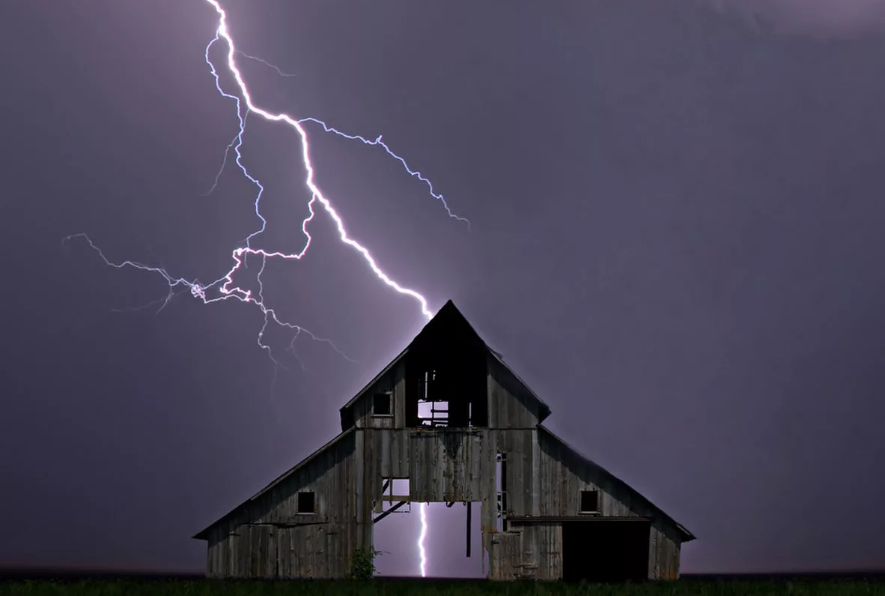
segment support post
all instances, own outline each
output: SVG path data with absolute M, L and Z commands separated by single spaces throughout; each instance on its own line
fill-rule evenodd
M 466 503 L 467 508 L 466 523 L 466 556 L 469 558 L 471 555 L 471 521 L 472 505 L 471 501 Z

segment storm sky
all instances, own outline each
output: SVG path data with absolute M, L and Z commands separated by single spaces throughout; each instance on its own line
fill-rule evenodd
M 318 184 L 337 206 L 350 232 L 393 278 L 427 296 L 434 311 L 451 298 L 479 332 L 551 407 L 550 428 L 648 497 L 699 537 L 683 549 L 683 572 L 867 568 L 885 565 L 885 519 L 874 515 L 885 498 L 885 482 L 876 465 L 885 449 L 885 266 L 885 78 L 885 22 L 879 2 L 843 2 L 838 12 L 821 3 L 755 2 L 749 11 L 706 0 L 520 2 L 232 0 L 224 3 L 238 48 L 275 64 L 293 77 L 241 56 L 240 65 L 257 102 L 268 109 L 321 118 L 341 130 L 383 140 L 426 176 L 472 228 L 450 218 L 422 184 L 380 150 L 309 129 Z M 256 308 L 234 302 L 205 306 L 185 292 L 157 313 L 167 288 L 158 275 L 108 268 L 83 241 L 61 242 L 69 234 L 85 232 L 113 260 L 137 259 L 189 279 L 211 282 L 231 268 L 230 252 L 260 226 L 253 207 L 254 189 L 230 163 L 207 197 L 237 126 L 234 102 L 219 96 L 202 53 L 218 24 L 212 7 L 199 0 L 60 2 L 33 0 L 0 6 L 3 136 L 0 148 L 3 365 L 0 369 L 0 565 L 48 565 L 200 571 L 206 544 L 189 538 L 339 432 L 338 409 L 409 341 L 424 322 L 416 303 L 379 283 L 358 253 L 340 243 L 330 218 L 316 215 L 310 255 L 301 262 L 268 262 L 263 295 L 280 316 L 332 341 L 353 363 L 322 343 L 274 327 L 256 345 L 263 318 Z M 298 138 L 290 130 L 249 117 L 243 161 L 267 189 L 261 206 L 269 228 L 255 243 L 268 250 L 299 251 L 308 198 Z M 428 573 L 455 576 L 476 568 L 464 560 L 463 507 L 430 514 Z M 401 545 L 386 570 L 415 574 L 415 513 L 390 518 L 376 528 L 387 545 Z M 256 260 L 238 281 L 255 289 Z

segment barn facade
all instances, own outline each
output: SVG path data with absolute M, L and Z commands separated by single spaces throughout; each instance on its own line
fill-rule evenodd
M 496 580 L 531 579 L 670 580 L 679 578 L 681 545 L 695 537 L 643 496 L 597 464 L 578 453 L 541 424 L 551 411 L 504 363 L 500 356 L 487 346 L 453 304 L 449 301 L 399 356 L 340 410 L 341 434 L 194 537 L 208 542 L 207 576 L 217 578 L 342 578 L 349 570 L 349 557 L 359 548 L 373 547 L 373 528 L 391 512 L 410 503 L 465 503 L 480 516 L 487 577 Z

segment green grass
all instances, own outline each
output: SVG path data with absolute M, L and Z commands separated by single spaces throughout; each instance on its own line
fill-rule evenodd
M 427 582 L 403 580 L 390 581 L 378 580 L 362 582 L 271 582 L 249 581 L 150 581 L 125 580 L 90 580 L 86 581 L 20 581 L 0 582 L 0 596 L 297 596 L 557 596 L 764 596 L 768 595 L 813 596 L 885 595 L 885 583 L 858 581 L 733 582 L 681 582 L 626 584 L 594 584 L 572 585 L 557 583 L 541 583 L 453 582 L 437 581 Z

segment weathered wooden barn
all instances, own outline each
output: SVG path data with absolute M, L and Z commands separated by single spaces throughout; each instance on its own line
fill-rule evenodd
M 373 547 L 373 527 L 391 511 L 408 503 L 467 503 L 467 516 L 478 502 L 487 575 L 494 580 L 525 579 L 678 579 L 681 545 L 695 536 L 644 497 L 596 463 L 579 454 L 542 425 L 551 409 L 487 346 L 453 304 L 449 301 L 398 357 L 340 410 L 341 434 L 194 537 L 208 542 L 208 577 L 339 578 L 347 574 L 350 556 L 356 549 Z

